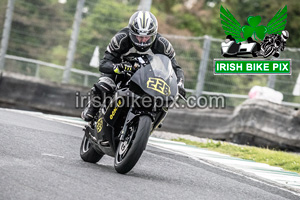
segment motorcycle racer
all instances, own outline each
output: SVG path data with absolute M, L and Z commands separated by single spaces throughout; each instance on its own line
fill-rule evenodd
M 93 97 L 80 116 L 86 121 L 91 121 L 99 110 L 100 106 L 95 100 L 101 100 L 101 104 L 106 96 L 112 95 L 116 87 L 118 75 L 123 73 L 125 71 L 129 71 L 133 70 L 135 66 L 128 62 L 122 62 L 123 57 L 129 55 L 162 54 L 168 56 L 171 61 L 173 69 L 177 77 L 178 90 L 181 95 L 185 97 L 184 80 L 184 75 L 182 70 L 175 58 L 175 52 L 170 42 L 157 32 L 158 26 L 157 20 L 153 14 L 148 11 L 137 11 L 130 18 L 128 26 L 119 31 L 111 40 L 99 65 L 99 71 L 102 73 L 98 83 L 95 83 L 91 90 Z
M 274 57 L 279 57 L 280 53 L 280 51 L 283 51 L 286 45 L 286 42 L 289 37 L 289 33 L 287 30 L 283 30 L 281 34 L 282 35 L 276 34 L 274 34 L 266 35 L 262 43 L 261 44 L 261 50 L 259 53 L 259 54 L 265 56 L 263 57 L 268 57 L 268 55 L 270 55 L 270 52 L 267 52 L 268 49 L 272 49 L 274 52 L 271 53 Z

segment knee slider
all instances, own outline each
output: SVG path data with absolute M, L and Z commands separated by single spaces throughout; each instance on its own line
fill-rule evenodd
M 100 78 L 98 83 L 94 84 L 95 92 L 102 94 L 100 93 L 107 93 L 109 94 L 114 92 L 116 87 L 116 84 L 115 83 L 111 78 L 107 77 L 102 77 Z

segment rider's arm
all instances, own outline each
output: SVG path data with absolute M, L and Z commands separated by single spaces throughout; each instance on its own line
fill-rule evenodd
M 108 52 L 105 52 L 105 54 L 102 60 L 100 60 L 99 66 L 99 70 L 100 72 L 109 74 L 113 74 L 115 73 L 113 68 L 113 64 L 120 63 L 121 61 L 121 59 Z
M 184 82 L 184 73 L 180 66 L 178 64 L 175 58 L 175 57 L 171 60 L 172 62 L 172 66 L 174 70 L 177 77 L 177 83 L 181 82 L 180 81 Z
M 113 64 L 121 63 L 121 55 L 129 48 L 128 45 L 132 43 L 129 42 L 128 32 L 128 28 L 124 28 L 115 35 L 111 40 L 105 52 L 103 59 L 100 60 L 99 67 L 99 71 L 103 73 L 106 73 L 111 74 L 115 73 L 113 68 Z
M 286 42 L 282 42 L 281 45 L 281 49 L 279 50 L 283 51 L 284 51 L 284 50 L 286 46 Z

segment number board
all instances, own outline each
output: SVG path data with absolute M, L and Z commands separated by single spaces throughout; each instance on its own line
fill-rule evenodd
M 163 80 L 159 78 L 149 78 L 147 82 L 147 88 L 153 89 L 154 90 L 164 95 L 169 96 L 171 93 L 169 85 Z

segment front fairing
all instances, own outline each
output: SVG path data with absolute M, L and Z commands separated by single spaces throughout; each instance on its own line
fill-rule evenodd
M 166 100 L 172 97 L 174 99 L 177 94 L 177 78 L 175 73 L 172 67 L 171 60 L 167 56 L 160 54 L 156 54 L 152 56 L 148 56 L 149 63 L 141 68 L 132 76 L 131 81 L 140 87 L 144 92 L 153 97 L 161 97 Z

